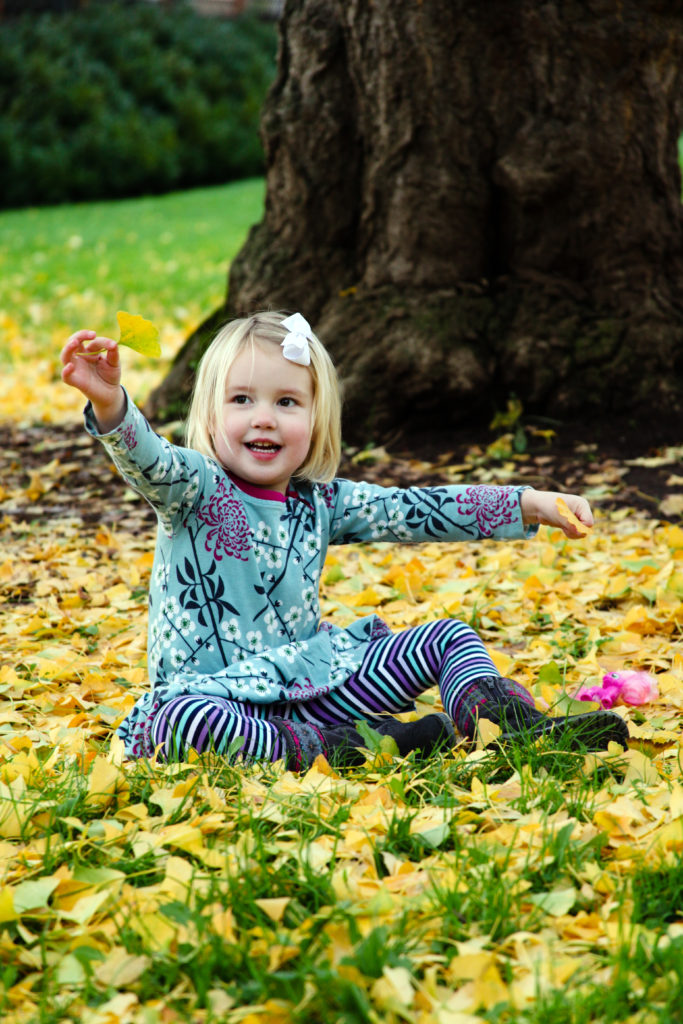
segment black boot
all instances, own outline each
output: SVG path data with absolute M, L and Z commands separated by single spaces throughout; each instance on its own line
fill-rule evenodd
M 456 741 L 455 732 L 450 718 L 446 714 L 434 713 L 414 721 L 402 722 L 389 715 L 379 716 L 366 719 L 368 725 L 381 736 L 389 736 L 395 740 L 400 755 L 405 756 L 413 751 L 419 751 L 423 756 L 428 756 L 438 751 L 452 748 Z
M 572 749 L 604 750 L 612 740 L 626 748 L 629 737 L 627 724 L 614 712 L 602 710 L 567 717 L 552 717 L 544 714 L 536 709 L 531 694 L 512 680 L 491 676 L 478 678 L 459 699 L 454 715 L 454 721 L 460 733 L 472 739 L 479 719 L 488 719 L 501 727 L 501 739 L 527 738 L 535 739 L 543 735 L 551 735 Z
M 334 726 L 321 726 L 274 717 L 271 722 L 276 725 L 287 747 L 286 767 L 294 771 L 305 770 L 322 753 L 332 766 L 347 767 L 362 765 L 366 759 L 363 751 L 368 747 L 363 737 L 351 723 Z M 381 736 L 390 735 L 395 741 L 400 755 L 404 756 L 413 751 L 418 751 L 426 756 L 438 750 L 452 747 L 456 741 L 452 723 L 447 715 L 438 713 L 426 716 L 416 721 L 402 722 L 388 715 L 374 717 L 367 720 L 368 725 Z
M 365 762 L 365 756 L 360 748 L 364 747 L 364 740 L 352 725 L 328 726 L 322 728 L 316 725 L 275 717 L 270 720 L 277 728 L 287 747 L 286 767 L 293 771 L 305 771 L 320 754 L 324 755 L 330 765 L 340 767 L 360 766 Z

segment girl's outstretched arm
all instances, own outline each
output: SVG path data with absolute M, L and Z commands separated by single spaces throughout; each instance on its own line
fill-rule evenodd
M 562 498 L 570 510 L 584 526 L 591 528 L 594 522 L 593 516 L 588 500 L 578 495 L 556 492 L 540 491 L 533 488 L 528 488 L 522 491 L 521 500 L 522 515 L 525 525 L 540 524 L 561 528 L 567 537 L 575 539 L 583 535 L 561 515 L 557 505 L 557 499 Z
M 65 383 L 78 389 L 90 401 L 101 433 L 107 433 L 119 425 L 125 413 L 126 407 L 125 395 L 121 386 L 121 368 L 117 342 L 112 339 L 96 335 L 95 331 L 81 330 L 71 336 L 62 350 L 61 357 L 63 366 L 62 379 Z

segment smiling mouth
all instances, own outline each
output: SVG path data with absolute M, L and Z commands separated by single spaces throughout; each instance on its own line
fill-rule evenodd
M 279 451 L 282 446 L 271 442 L 262 442 L 258 441 L 256 442 L 250 442 L 246 443 L 246 446 L 249 450 L 262 453 L 273 453 Z

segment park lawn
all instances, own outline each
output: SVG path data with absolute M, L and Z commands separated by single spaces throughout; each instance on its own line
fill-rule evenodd
M 127 356 L 125 377 L 136 399 L 142 399 L 161 378 L 184 338 L 224 300 L 229 261 L 238 252 L 250 226 L 261 220 L 264 198 L 264 180 L 254 179 L 226 185 L 152 197 L 0 212 L 0 366 L 4 382 L 0 402 L 0 419 L 15 419 L 28 413 L 33 422 L 56 422 L 71 418 L 81 402 L 77 394 L 53 385 L 59 379 L 59 352 L 69 334 L 83 326 L 118 338 L 116 313 L 120 308 L 153 320 L 161 330 L 162 363 Z
M 303 776 L 289 774 L 282 765 L 231 765 L 209 757 L 174 766 L 125 762 L 113 730 L 145 687 L 146 600 L 154 536 L 150 525 L 110 528 L 104 507 L 99 522 L 67 514 L 28 523 L 6 515 L 0 522 L 0 693 L 0 1008 L 3 1024 L 170 1024 L 188 1021 L 236 1024 L 491 1024 L 679 1021 L 683 995 L 683 768 L 681 761 L 683 529 L 624 510 L 599 516 L 593 533 L 577 543 L 543 527 L 534 541 L 475 545 L 349 546 L 331 551 L 322 588 L 322 615 L 341 624 L 375 610 L 395 629 L 447 614 L 469 621 L 481 632 L 500 669 L 531 688 L 538 702 L 566 710 L 578 685 L 597 683 L 603 672 L 631 665 L 657 674 L 660 697 L 642 708 L 619 708 L 631 727 L 631 746 L 589 755 L 524 744 L 502 751 L 464 744 L 426 764 L 374 750 L 361 768 L 338 774 L 321 759 Z M 80 402 L 52 413 L 65 389 L 45 369 L 54 356 L 25 340 L 7 351 L 28 382 L 46 382 L 34 405 L 4 407 L 5 418 L 48 425 L 79 416 Z M 2 489 L 0 509 L 39 501 L 41 489 L 67 489 L 73 466 L 53 460 L 15 489 Z M 105 301 L 156 318 L 163 330 L 181 332 L 181 321 L 166 320 L 141 267 L 139 279 Z M 64 327 L 64 308 L 52 307 L 46 282 L 40 337 L 51 343 Z M 177 231 L 169 212 L 176 197 L 141 201 L 143 210 L 159 204 L 166 232 Z M 439 706 L 434 690 L 419 703 L 418 715 Z M 26 233 L 19 213 L 10 215 L 18 238 Z M 15 317 L 24 305 L 15 294 Z

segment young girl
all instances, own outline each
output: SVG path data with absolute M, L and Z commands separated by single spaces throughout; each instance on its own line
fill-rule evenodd
M 363 617 L 345 629 L 319 620 L 318 588 L 328 545 L 361 541 L 456 541 L 530 536 L 539 522 L 559 527 L 571 538 L 578 534 L 556 511 L 556 494 L 522 487 L 459 486 L 395 489 L 334 478 L 340 456 L 340 406 L 337 377 L 329 355 L 302 316 L 267 312 L 231 322 L 220 331 L 201 361 L 187 424 L 187 448 L 175 446 L 156 435 L 122 388 L 118 343 L 84 329 L 71 336 L 62 352 L 63 379 L 87 397 L 86 429 L 100 439 L 126 481 L 150 502 L 157 514 L 159 526 L 149 599 L 148 663 L 152 686 L 118 729 L 129 755 L 181 759 L 191 749 L 275 760 L 283 757 L 293 770 L 306 766 L 319 752 L 339 763 L 361 762 L 363 741 L 353 724 L 362 720 L 396 740 L 400 754 L 454 744 L 453 726 L 472 739 L 480 716 L 501 725 L 503 738 L 551 733 L 568 744 L 603 750 L 611 739 L 625 746 L 629 732 L 621 717 L 607 710 L 556 719 L 540 713 L 525 688 L 499 676 L 479 636 L 464 623 L 447 618 L 393 634 L 377 616 Z M 405 724 L 389 716 L 412 709 L 417 695 L 438 682 L 445 712 Z M 582 523 L 593 523 L 589 504 L 577 495 L 562 495 Z

